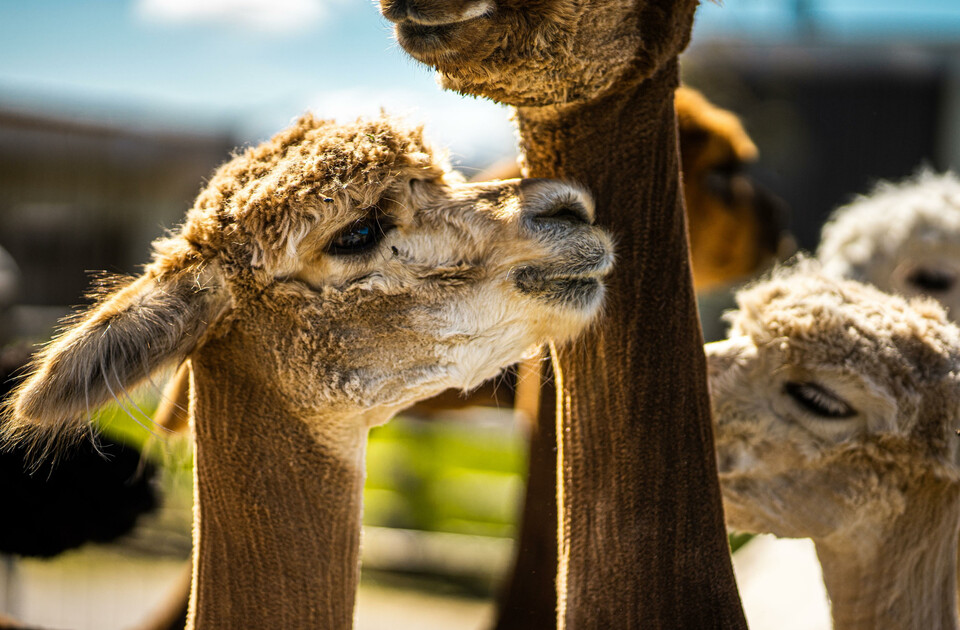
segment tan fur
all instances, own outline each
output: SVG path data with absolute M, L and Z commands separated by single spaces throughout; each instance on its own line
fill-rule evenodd
M 758 151 L 734 113 L 719 108 L 690 87 L 679 87 L 676 92 L 676 108 L 679 126 L 684 191 L 691 244 L 694 285 L 697 291 L 706 291 L 729 284 L 759 271 L 775 257 L 782 239 L 782 219 L 771 206 L 777 203 L 746 174 L 738 169 L 757 159 Z M 510 406 L 514 403 L 512 389 L 491 383 L 475 390 L 467 398 L 458 390 L 419 403 L 415 411 L 428 413 L 472 405 Z M 172 430 L 186 429 L 185 388 L 186 378 L 181 379 L 170 384 L 154 419 L 160 425 Z M 520 178 L 521 170 L 516 160 L 510 159 L 496 164 L 475 176 L 474 182 Z M 721 180 L 732 191 L 729 197 L 719 195 L 710 184 L 711 178 Z M 537 385 L 533 378 L 517 381 L 517 388 L 529 390 Z M 525 365 L 528 372 L 534 376 L 539 363 Z M 533 400 L 538 397 L 531 392 L 524 395 Z
M 838 630 L 873 628 L 957 628 L 955 563 L 960 515 L 960 438 L 960 330 L 947 321 L 944 311 L 932 300 L 907 301 L 856 282 L 829 278 L 810 261 L 740 293 L 728 340 L 707 345 L 719 467 L 728 524 L 736 529 L 813 539 L 818 548 Z M 849 417 L 823 416 L 789 393 L 797 383 L 824 387 L 850 407 Z
M 356 585 L 365 431 L 412 402 L 450 387 L 472 388 L 549 339 L 569 340 L 597 314 L 613 256 L 609 236 L 591 225 L 592 201 L 577 188 L 549 180 L 464 184 L 424 142 L 420 131 L 386 118 L 340 125 L 306 116 L 270 141 L 240 154 L 217 171 L 177 233 L 155 243 L 153 260 L 140 278 L 111 293 L 48 346 L 8 408 L 2 431 L 8 439 L 48 440 L 87 429 L 88 410 L 119 396 L 155 371 L 190 357 L 193 425 L 197 446 L 194 574 L 190 626 L 200 628 L 279 627 L 350 627 Z M 329 243 L 372 216 L 385 226 L 383 239 L 365 254 L 336 255 Z

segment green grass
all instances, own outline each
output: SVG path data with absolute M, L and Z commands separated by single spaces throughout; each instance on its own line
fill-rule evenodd
M 422 421 L 399 417 L 371 431 L 367 455 L 367 477 L 364 494 L 364 521 L 367 525 L 502 537 L 515 535 L 526 470 L 526 442 L 518 431 L 466 422 Z M 140 416 L 133 407 L 128 415 L 115 404 L 105 407 L 96 417 L 105 434 L 146 450 L 149 456 L 168 467 L 176 466 L 179 473 L 188 473 L 192 466 L 192 452 L 182 446 L 169 447 L 165 440 L 158 440 L 130 416 Z M 178 474 L 180 482 L 165 491 L 190 494 L 189 474 Z M 751 539 L 749 534 L 730 534 L 730 548 L 734 553 Z M 145 413 L 152 414 L 158 404 L 155 397 L 144 397 L 136 402 Z M 162 430 L 154 428 L 154 432 L 163 436 Z

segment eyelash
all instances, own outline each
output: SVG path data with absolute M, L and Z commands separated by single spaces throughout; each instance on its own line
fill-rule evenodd
M 836 419 L 848 418 L 857 414 L 856 410 L 827 389 L 819 385 L 812 383 L 787 382 L 784 387 L 784 391 L 799 405 L 806 410 L 816 415 L 827 418 Z
M 376 208 L 371 208 L 366 216 L 355 221 L 332 238 L 327 248 L 327 253 L 336 256 L 352 256 L 366 253 L 373 250 L 382 240 L 386 234 L 396 227 L 389 218 Z

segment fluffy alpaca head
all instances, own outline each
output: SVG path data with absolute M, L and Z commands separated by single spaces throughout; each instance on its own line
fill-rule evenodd
M 940 301 L 955 321 L 960 317 L 960 179 L 953 173 L 936 174 L 924 169 L 917 176 L 899 183 L 881 183 L 868 195 L 859 197 L 852 203 L 837 209 L 824 228 L 817 256 L 823 262 L 825 272 L 870 283 L 884 290 L 909 296 L 928 295 Z
M 866 522 L 878 534 L 905 509 L 913 496 L 945 484 L 957 484 L 960 417 L 960 333 L 934 301 L 920 298 L 909 302 L 854 281 L 833 279 L 823 274 L 814 263 L 805 262 L 739 293 L 729 339 L 706 346 L 720 476 L 728 524 L 740 530 L 819 539 L 854 531 Z
M 585 193 L 563 183 L 545 180 L 515 180 L 486 184 L 465 184 L 425 145 L 420 131 L 386 118 L 340 125 L 306 116 L 270 141 L 242 153 L 219 169 L 199 196 L 178 233 L 155 243 L 154 257 L 141 278 L 106 292 L 100 303 L 77 319 L 43 352 L 7 410 L 5 433 L 44 436 L 84 427 L 90 410 L 138 383 L 154 371 L 189 356 L 201 356 L 210 340 L 243 348 L 252 377 L 278 390 L 287 413 L 309 418 L 336 412 L 345 417 L 377 410 L 386 413 L 449 387 L 471 388 L 549 337 L 561 341 L 576 334 L 597 312 L 603 294 L 602 277 L 613 264 L 610 238 L 591 224 L 591 201 Z
M 587 3 L 574 0 L 379 0 L 383 16 L 395 23 L 399 44 L 416 59 L 437 69 L 443 86 L 466 94 L 486 96 L 507 104 L 534 106 L 577 102 L 651 76 L 665 61 L 679 53 L 687 44 L 697 1 L 617 0 L 597 0 Z
M 697 291 L 711 290 L 754 274 L 774 261 L 789 240 L 784 233 L 786 214 L 785 204 L 757 183 L 747 171 L 749 165 L 757 160 L 758 150 L 735 114 L 716 106 L 695 90 L 683 86 L 674 93 L 679 130 L 680 150 L 694 280 Z

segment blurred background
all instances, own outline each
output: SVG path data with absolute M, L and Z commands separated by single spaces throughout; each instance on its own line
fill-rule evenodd
M 305 110 L 341 120 L 385 110 L 425 122 L 430 138 L 449 149 L 453 162 L 469 176 L 514 153 L 515 142 L 507 108 L 439 91 L 429 70 L 413 62 L 399 48 L 373 2 L 339 0 L 0 0 L 0 244 L 9 255 L 0 256 L 0 344 L 49 339 L 57 319 L 81 304 L 92 271 L 134 272 L 147 260 L 149 242 L 177 224 L 205 179 L 234 149 L 266 139 Z M 732 0 L 700 6 L 691 47 L 682 59 L 684 80 L 739 116 L 761 152 L 752 175 L 791 207 L 788 225 L 801 249 L 815 248 L 822 223 L 831 210 L 882 179 L 901 179 L 925 164 L 937 170 L 960 167 L 960 2 L 945 0 Z M 399 627 L 402 618 L 415 628 L 478 628 L 488 621 L 499 579 L 509 566 L 526 462 L 525 434 L 510 410 L 477 409 L 454 412 L 443 422 L 403 417 L 373 432 L 369 453 L 361 628 Z M 189 553 L 190 448 L 166 438 L 156 440 L 116 408 L 101 417 L 107 431 L 142 446 L 150 440 L 149 457 L 162 465 L 163 508 L 118 545 L 82 548 L 51 561 L 6 558 L 0 578 L 0 609 L 37 624 L 76 628 L 128 628 L 163 597 Z M 148 412 L 158 399 L 156 391 L 143 393 L 137 403 Z M 721 335 L 712 309 L 707 334 Z M 725 305 L 729 291 L 720 289 L 718 303 Z

